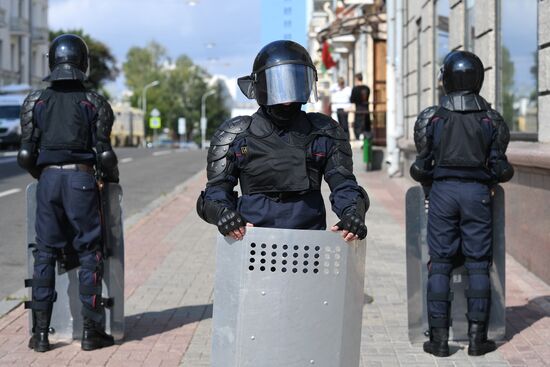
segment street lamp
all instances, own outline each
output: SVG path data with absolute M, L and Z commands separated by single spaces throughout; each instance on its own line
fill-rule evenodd
M 154 81 L 144 86 L 142 93 L 142 97 L 143 105 L 142 104 L 143 109 L 143 113 L 145 121 L 144 123 L 146 129 L 147 123 L 147 100 L 146 98 L 147 94 L 147 90 L 152 87 L 159 85 L 159 81 L 157 80 Z
M 201 99 L 201 119 L 200 123 L 201 133 L 201 149 L 204 149 L 205 145 L 205 137 L 206 133 L 207 121 L 205 111 L 206 105 L 205 107 L 206 98 L 211 95 L 215 94 L 215 90 L 211 90 L 205 93 L 204 93 Z

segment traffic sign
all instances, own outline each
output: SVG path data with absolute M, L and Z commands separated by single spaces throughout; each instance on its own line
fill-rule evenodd
M 150 113 L 151 116 L 154 117 L 160 117 L 160 111 L 157 109 L 155 108 L 154 107 Z
M 149 122 L 149 127 L 152 129 L 157 129 L 161 128 L 161 118 L 159 117 L 150 117 Z
M 184 117 L 180 117 L 179 119 L 178 117 L 178 134 L 181 135 L 185 135 L 186 133 L 186 120 Z

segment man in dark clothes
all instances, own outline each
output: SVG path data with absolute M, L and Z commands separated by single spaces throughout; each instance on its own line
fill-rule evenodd
M 442 98 L 439 106 L 429 107 L 420 113 L 414 127 L 414 139 L 418 154 L 411 168 L 411 176 L 423 185 L 428 203 L 428 219 L 427 238 L 430 256 L 427 292 L 428 318 L 430 338 L 424 345 L 424 351 L 437 356 L 445 357 L 449 355 L 448 340 L 449 336 L 451 295 L 450 290 L 450 275 L 460 254 L 464 255 L 469 284 L 466 293 L 468 304 L 469 341 L 468 354 L 478 356 L 495 350 L 495 343 L 487 338 L 490 309 L 491 286 L 489 273 L 492 262 L 492 234 L 491 185 L 498 182 L 506 182 L 512 178 L 514 171 L 505 154 L 509 140 L 509 130 L 501 115 L 496 111 L 479 95 L 484 77 L 484 68 L 480 59 L 472 53 L 463 51 L 453 51 L 445 57 L 441 72 L 441 78 L 446 95 Z
M 361 133 L 370 134 L 371 130 L 371 123 L 369 109 L 369 103 L 370 91 L 369 87 L 363 84 L 363 78 L 361 72 L 355 75 L 355 85 L 352 90 L 351 94 L 350 101 L 355 104 L 355 111 L 354 132 L 356 140 L 359 140 Z
M 53 39 L 49 52 L 49 66 L 52 73 L 43 80 L 51 82 L 50 87 L 32 92 L 26 99 L 21 110 L 21 125 L 22 133 L 21 148 L 18 155 L 18 163 L 37 179 L 36 248 L 33 253 L 34 259 L 34 270 L 32 282 L 32 300 L 29 305 L 32 310 L 33 327 L 29 347 L 38 352 L 44 352 L 50 349 L 48 335 L 53 305 L 56 299 L 55 284 L 55 266 L 58 251 L 69 244 L 76 250 L 80 264 L 79 278 L 80 284 L 80 297 L 84 319 L 82 349 L 91 350 L 113 345 L 114 339 L 104 331 L 104 307 L 102 297 L 103 259 L 98 190 L 94 174 L 97 170 L 105 181 L 118 182 L 117 158 L 111 147 L 110 134 L 114 119 L 110 105 L 102 96 L 86 89 L 83 85 L 88 67 L 88 48 L 84 41 L 76 35 L 66 34 Z
M 212 138 L 208 156 L 207 174 L 209 179 L 197 202 L 197 212 L 202 219 L 217 226 L 221 234 L 231 236 L 235 239 L 242 239 L 245 234 L 245 227 L 247 223 L 258 227 L 325 230 L 326 226 L 326 212 L 320 188 L 323 175 L 332 192 L 330 198 L 333 210 L 341 220 L 330 229 L 341 232 L 346 241 L 366 237 L 367 231 L 364 221 L 369 202 L 365 190 L 359 186 L 353 173 L 352 152 L 346 135 L 338 123 L 326 115 L 301 111 L 301 106 L 316 96 L 316 70 L 307 51 L 297 43 L 290 41 L 275 41 L 264 47 L 255 59 L 252 75 L 239 79 L 239 87 L 248 98 L 255 98 L 260 106 L 257 112 L 251 116 L 240 116 L 224 122 Z M 242 194 L 239 198 L 234 188 L 240 182 Z

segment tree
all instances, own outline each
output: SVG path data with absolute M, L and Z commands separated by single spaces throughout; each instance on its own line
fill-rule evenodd
M 200 119 L 202 95 L 209 89 L 206 81 L 210 78 L 209 74 L 202 68 L 194 64 L 190 58 L 185 55 L 181 55 L 173 62 L 167 57 L 166 50 L 159 44 L 153 41 L 145 47 L 132 47 L 128 52 L 126 61 L 123 65 L 127 85 L 133 92 L 131 102 L 133 106 L 141 107 L 140 101 L 144 86 L 156 80 L 160 81 L 159 85 L 147 90 L 147 106 L 146 117 L 149 117 L 151 110 L 156 107 L 161 113 L 162 127 L 167 127 L 173 132 L 177 131 L 177 122 L 179 117 L 185 117 L 187 125 L 187 134 L 186 138 L 188 141 L 199 134 L 194 130 Z M 229 111 L 225 102 L 228 94 L 220 86 L 216 85 L 217 94 L 208 98 L 206 113 L 210 124 L 206 135 L 212 134 L 214 129 L 229 116 Z M 146 131 L 150 134 L 149 128 L 146 123 Z
M 81 29 L 72 29 L 66 30 L 50 31 L 49 37 L 51 42 L 57 36 L 68 33 L 77 35 L 83 38 L 87 45 L 89 50 L 89 77 L 85 84 L 88 87 L 95 90 L 100 90 L 104 93 L 103 87 L 106 81 L 114 81 L 119 74 L 119 70 L 116 65 L 116 59 L 107 45 L 100 41 L 93 38 Z

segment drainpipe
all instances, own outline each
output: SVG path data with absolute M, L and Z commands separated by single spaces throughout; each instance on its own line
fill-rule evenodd
M 402 34 L 402 0 L 387 0 L 388 27 L 387 80 L 387 153 L 388 175 L 391 177 L 398 175 L 402 175 L 400 160 L 400 150 L 397 144 L 399 138 L 403 137 L 403 98 L 401 70 Z

